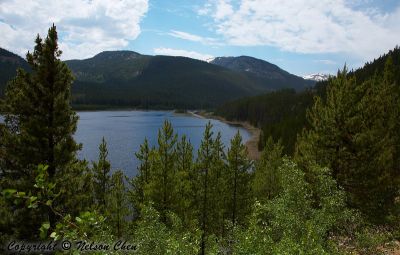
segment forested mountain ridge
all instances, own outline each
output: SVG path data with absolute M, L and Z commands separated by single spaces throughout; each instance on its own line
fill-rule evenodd
M 204 108 L 213 107 L 232 98 L 238 98 L 244 95 L 255 95 L 268 90 L 255 83 L 246 75 L 236 72 L 201 61 L 183 57 L 159 56 L 147 56 L 134 53 L 116 51 L 118 52 L 103 52 L 90 59 L 84 60 L 65 61 L 77 78 L 73 87 L 74 104 L 114 105 L 147 108 Z
M 316 81 L 306 80 L 301 77 L 291 74 L 275 65 L 266 61 L 252 57 L 246 56 L 241 56 L 237 57 L 218 57 L 213 59 L 210 63 L 217 65 L 236 71 L 242 72 L 256 80 L 263 81 L 264 86 L 270 88 L 276 89 L 289 88 L 293 88 L 299 91 L 312 86 L 316 83 L 314 82 Z
M 72 88 L 72 103 L 77 107 L 126 107 L 149 108 L 213 108 L 227 101 L 242 97 L 260 94 L 277 89 L 289 87 L 299 90 L 312 83 L 290 74 L 276 66 L 263 61 L 248 57 L 240 57 L 241 62 L 244 58 L 247 65 L 251 58 L 251 68 L 258 72 L 246 72 L 239 69 L 224 67 L 217 64 L 212 64 L 202 61 L 184 57 L 160 56 L 143 55 L 132 51 L 105 51 L 91 58 L 80 60 L 70 60 L 64 61 L 72 71 L 75 77 L 74 84 Z M 10 55 L 14 56 L 16 65 L 7 67 L 13 70 L 19 67 L 27 69 L 26 61 L 3 49 L 1 54 L 5 58 Z M 1 70 L 0 91 L 4 88 L 6 82 L 16 73 L 9 74 Z
M 8 81 L 14 77 L 15 77 L 17 68 L 22 68 L 26 70 L 30 69 L 28 64 L 24 59 L 17 55 L 4 49 L 0 48 L 0 97 L 3 95 L 4 91 L 5 85 Z
M 316 83 L 314 88 L 303 91 L 297 93 L 293 90 L 285 90 L 268 93 L 267 94 L 244 98 L 229 102 L 217 108 L 215 113 L 229 120 L 247 121 L 256 126 L 262 128 L 262 134 L 260 138 L 259 147 L 261 149 L 267 138 L 271 135 L 276 141 L 280 139 L 284 147 L 284 152 L 291 155 L 294 151 L 294 147 L 298 133 L 307 125 L 306 116 L 306 110 L 313 105 L 313 97 L 318 96 L 325 97 L 326 89 L 330 79 Z M 398 86 L 400 83 L 400 49 L 397 47 L 376 59 L 367 63 L 361 68 L 348 72 L 349 77 L 355 77 L 358 85 L 365 81 L 372 78 L 375 74 L 379 77 L 383 77 L 385 63 L 390 56 L 393 60 L 393 66 L 392 71 Z

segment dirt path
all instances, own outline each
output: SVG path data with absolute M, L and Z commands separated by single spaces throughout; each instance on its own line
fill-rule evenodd
M 201 118 L 215 119 L 225 123 L 229 125 L 241 126 L 250 132 L 251 136 L 249 140 L 245 142 L 245 146 L 247 147 L 248 153 L 248 157 L 253 160 L 257 160 L 260 159 L 261 153 L 258 149 L 258 142 L 260 135 L 261 131 L 260 129 L 253 126 L 249 123 L 248 122 L 234 121 L 229 121 L 219 116 L 212 115 L 211 113 L 203 112 L 193 112 L 189 111 L 190 114 L 196 117 Z

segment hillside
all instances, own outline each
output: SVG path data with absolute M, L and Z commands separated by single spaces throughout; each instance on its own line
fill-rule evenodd
M 117 52 L 103 52 L 90 59 L 66 61 L 76 77 L 73 92 L 75 104 L 90 105 L 115 105 L 145 108 L 149 107 L 174 108 L 204 108 L 213 107 L 225 101 L 245 95 L 254 95 L 267 91 L 267 89 L 257 85 L 246 75 L 236 72 L 201 61 L 183 57 L 159 56 L 146 56 L 133 52 L 119 51 Z
M 313 105 L 313 97 L 317 95 L 325 98 L 326 89 L 330 81 L 323 81 L 316 83 L 313 89 L 297 92 L 293 90 L 284 90 L 241 99 L 226 103 L 217 109 L 214 113 L 229 120 L 247 121 L 263 130 L 258 147 L 262 148 L 267 137 L 271 136 L 276 140 L 281 139 L 285 153 L 290 154 L 294 153 L 294 147 L 298 133 L 307 125 L 306 116 L 306 110 Z M 384 67 L 386 61 L 390 56 L 393 60 L 393 73 L 398 85 L 400 82 L 400 48 L 395 48 L 377 59 L 364 65 L 364 67 L 349 72 L 348 76 L 355 76 L 358 84 L 360 84 L 371 77 L 376 73 L 378 77 L 383 75 Z
M 231 65 L 225 66 L 216 62 L 226 58 L 217 58 L 213 64 L 193 59 L 182 57 L 144 55 L 131 51 L 106 51 L 98 54 L 92 58 L 81 60 L 70 60 L 66 61 L 76 78 L 72 89 L 73 97 L 73 104 L 78 108 L 125 107 L 150 108 L 213 108 L 225 102 L 247 96 L 251 96 L 282 88 L 290 87 L 301 90 L 314 82 L 306 81 L 283 70 L 276 66 L 264 61 L 248 57 L 242 57 L 236 58 L 237 68 Z M 29 69 L 26 62 L 18 56 L 3 49 L 0 54 L 7 68 L 2 68 L 0 74 L 0 92 L 4 89 L 6 82 L 15 75 L 15 68 L 20 67 Z M 244 71 L 240 68 L 251 67 L 251 71 Z
M 230 69 L 236 71 L 244 73 L 265 88 L 272 89 L 293 88 L 299 91 L 312 86 L 316 83 L 314 82 L 316 81 L 306 80 L 301 77 L 291 74 L 275 65 L 263 60 L 247 56 L 241 56 L 237 57 L 218 57 L 209 62 L 210 63 Z
M 0 48 L 0 97 L 3 96 L 5 85 L 8 81 L 14 77 L 15 77 L 17 68 L 22 68 L 26 70 L 29 70 L 29 66 L 25 60 L 19 56 L 15 54 L 4 49 Z

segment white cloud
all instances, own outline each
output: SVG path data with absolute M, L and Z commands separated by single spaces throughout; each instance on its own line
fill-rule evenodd
M 195 42 L 199 42 L 206 45 L 220 45 L 220 43 L 214 38 L 198 36 L 199 35 L 191 34 L 186 32 L 174 30 L 171 30 L 171 31 L 168 35 L 185 40 L 187 40 Z
M 203 38 L 199 36 L 192 34 L 180 31 L 174 30 L 170 30 L 172 31 L 168 34 L 174 37 L 176 37 L 182 39 L 196 42 L 200 42 L 203 41 Z
M 317 59 L 319 60 L 315 60 L 312 62 L 324 64 L 327 65 L 334 65 L 338 64 L 334 61 L 327 59 Z
M 232 5 L 231 5 L 229 0 L 218 0 L 216 3 L 216 10 L 213 16 L 214 16 L 215 19 L 220 20 L 225 18 L 228 17 L 234 13 Z
M 376 57 L 400 43 L 400 6 L 390 13 L 384 13 L 379 10 L 370 8 L 356 9 L 352 8 L 351 1 L 339 0 L 333 1 L 327 0 L 242 0 L 234 5 L 229 1 L 217 0 L 210 0 L 198 14 L 209 15 L 213 20 L 213 28 L 217 34 L 222 35 L 229 44 L 243 46 L 256 46 L 265 45 L 277 47 L 285 51 L 301 53 L 349 53 L 360 58 L 369 59 Z
M 54 22 L 57 27 L 59 38 L 60 47 L 63 52 L 62 58 L 65 59 L 90 57 L 101 51 L 106 50 L 120 49 L 128 45 L 129 41 L 136 39 L 140 32 L 140 22 L 143 17 L 148 11 L 148 0 L 59 0 L 55 1 L 37 0 L 32 1 L 18 0 L 1 0 L 0 7 L 0 30 L 2 35 L 0 38 L 0 46 L 22 55 L 33 48 L 35 38 L 37 33 L 44 37 L 47 33 L 47 30 Z
M 214 57 L 215 56 L 213 56 L 209 54 L 204 54 L 197 52 L 193 51 L 189 51 L 185 50 L 168 48 L 160 47 L 162 48 L 156 48 L 153 50 L 154 54 L 159 55 L 179 56 L 182 56 L 197 59 L 205 61 Z

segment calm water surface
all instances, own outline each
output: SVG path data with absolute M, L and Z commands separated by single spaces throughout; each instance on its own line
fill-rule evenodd
M 139 163 L 134 154 L 139 148 L 146 136 L 151 146 L 157 145 L 157 133 L 165 120 L 169 120 L 172 124 L 175 131 L 179 137 L 185 134 L 190 140 L 196 153 L 199 147 L 204 129 L 208 121 L 212 122 L 214 133 L 221 132 L 223 142 L 228 147 L 231 139 L 239 129 L 244 141 L 247 141 L 250 137 L 249 132 L 241 127 L 231 126 L 217 120 L 213 120 L 198 118 L 193 116 L 176 114 L 169 111 L 93 111 L 91 112 L 78 112 L 79 117 L 78 127 L 75 136 L 76 141 L 83 144 L 83 148 L 78 154 L 79 158 L 88 160 L 90 162 L 98 159 L 98 147 L 103 136 L 106 139 L 109 152 L 108 159 L 110 160 L 113 170 L 120 169 L 124 171 L 127 176 L 134 176 L 137 172 L 137 167 Z M 2 120 L 0 115 L 0 122 Z
M 126 175 L 131 176 L 136 175 L 139 162 L 133 154 L 138 151 L 145 138 L 148 139 L 150 146 L 156 145 L 158 130 L 162 127 L 164 120 L 169 120 L 172 124 L 175 131 L 179 137 L 185 134 L 190 140 L 196 153 L 200 145 L 205 126 L 210 121 L 213 125 L 213 129 L 214 133 L 221 132 L 222 140 L 226 146 L 229 146 L 230 140 L 236 133 L 239 130 L 245 142 L 250 138 L 249 132 L 243 128 L 229 125 L 217 120 L 203 119 L 188 115 L 175 114 L 169 111 L 97 111 L 95 112 L 78 112 L 79 117 L 78 128 L 75 136 L 77 141 L 83 144 L 83 149 L 78 154 L 81 159 L 86 159 L 89 161 L 97 160 L 98 156 L 98 146 L 104 136 L 107 142 L 109 153 L 109 157 L 113 170 L 118 169 L 122 169 Z

